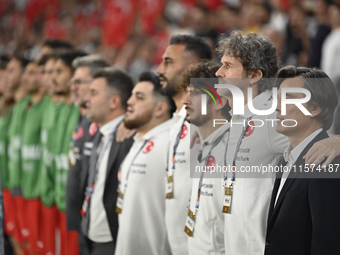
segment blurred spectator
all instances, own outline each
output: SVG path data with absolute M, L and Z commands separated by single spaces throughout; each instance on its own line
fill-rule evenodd
M 329 77 L 333 79 L 340 76 L 340 70 L 339 66 L 340 58 L 340 43 L 339 45 L 340 39 L 340 3 L 333 2 L 329 7 L 328 11 L 328 15 L 330 24 L 332 31 L 327 37 L 322 47 L 321 69 L 326 72 Z
M 288 22 L 288 16 L 286 12 L 289 10 L 290 6 L 289 1 L 279 0 L 270 0 L 270 4 L 273 10 L 271 16 L 270 21 L 270 25 L 275 29 L 284 33 L 285 33 L 286 26 Z
M 283 58 L 285 49 L 284 47 L 285 45 L 283 33 L 269 26 L 264 26 L 260 32 L 261 35 L 265 37 L 269 38 L 270 41 L 276 46 L 278 55 L 282 62 Z
M 310 49 L 310 43 L 309 38 L 307 33 L 307 29 L 305 19 L 305 12 L 300 6 L 296 5 L 291 8 L 289 12 L 289 21 L 286 27 L 286 55 L 284 56 L 283 63 L 285 65 L 306 66 L 308 63 L 308 56 Z
M 43 55 L 52 53 L 53 50 L 60 49 L 72 49 L 73 47 L 71 44 L 65 41 L 55 40 L 55 39 L 53 40 L 46 40 L 43 44 L 40 51 L 38 57 L 37 55 L 37 59 L 40 59 Z
M 318 21 L 318 25 L 317 29 L 316 34 L 311 43 L 311 48 L 309 60 L 309 66 L 313 67 L 317 67 L 320 68 L 321 56 L 322 46 L 325 40 L 325 39 L 331 31 L 331 29 L 329 25 L 328 13 L 328 9 L 329 3 L 332 1 L 328 0 L 316 0 L 315 13 L 316 16 Z

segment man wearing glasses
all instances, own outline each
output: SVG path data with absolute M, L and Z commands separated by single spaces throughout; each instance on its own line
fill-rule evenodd
M 85 95 L 88 93 L 90 85 L 93 79 L 93 75 L 98 69 L 109 66 L 108 60 L 99 55 L 88 55 L 90 56 L 79 57 L 74 60 L 72 65 L 75 70 L 74 74 L 71 80 L 71 97 L 74 104 L 79 107 L 80 114 L 78 123 L 72 135 L 72 139 L 68 156 L 70 165 L 67 179 L 66 204 L 67 229 L 77 231 L 80 233 L 78 239 L 82 255 L 90 254 L 89 252 L 83 236 L 79 230 L 80 228 L 81 215 L 80 214 L 82 203 L 84 200 L 84 192 L 86 184 L 87 176 L 86 166 L 88 162 L 93 143 L 92 142 L 97 130 L 97 125 L 86 117 L 86 113 L 87 111 L 84 99 Z

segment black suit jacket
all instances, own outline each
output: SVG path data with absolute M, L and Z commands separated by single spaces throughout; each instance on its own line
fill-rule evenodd
M 118 172 L 121 164 L 125 158 L 129 151 L 134 141 L 132 137 L 120 143 L 116 142 L 115 135 L 110 149 L 110 151 L 107 168 L 105 184 L 103 198 L 103 202 L 107 217 L 112 237 L 114 242 L 116 241 L 118 229 L 118 216 L 115 211 L 116 206 L 118 183 Z M 87 178 L 82 178 L 81 188 L 86 188 L 89 175 L 89 166 L 91 163 L 90 161 L 97 157 L 93 157 L 94 153 L 92 150 L 92 154 L 88 162 L 87 171 Z M 92 142 L 95 144 L 97 139 L 98 133 Z
M 93 142 L 94 134 L 90 135 L 89 130 L 90 126 L 92 122 L 84 116 L 80 116 L 80 119 L 78 124 L 73 135 L 70 148 L 71 152 L 69 153 L 73 153 L 75 158 L 75 164 L 72 166 L 70 161 L 70 167 L 68 173 L 66 189 L 66 207 L 67 229 L 72 230 L 79 231 L 80 228 L 81 216 L 80 212 L 84 198 L 85 186 L 79 187 L 85 183 L 84 179 L 87 178 L 87 172 L 86 167 L 88 164 L 89 157 L 84 152 L 84 144 L 87 143 L 88 144 Z
M 305 255 L 309 254 L 332 255 L 340 254 L 340 179 L 332 178 L 319 178 L 322 177 L 339 177 L 339 174 L 321 174 L 314 168 L 313 173 L 306 174 L 302 173 L 291 171 L 280 193 L 275 208 L 274 205 L 281 179 L 276 179 L 271 200 L 268 218 L 265 255 Z M 316 142 L 328 137 L 326 132 L 322 130 L 302 152 L 295 163 L 297 170 L 301 164 L 303 169 L 306 161 L 302 158 L 312 146 Z M 331 164 L 340 164 L 340 158 L 338 157 Z M 308 178 L 299 178 L 301 177 L 310 177 Z M 337 171 L 340 172 L 340 167 Z

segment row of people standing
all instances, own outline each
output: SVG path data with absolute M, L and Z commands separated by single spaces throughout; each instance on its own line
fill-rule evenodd
M 91 236 L 91 209 L 87 210 L 81 224 L 88 227 L 81 229 L 86 241 L 90 246 L 90 254 L 108 253 L 114 251 L 118 254 L 268 254 L 290 253 L 309 254 L 324 246 L 324 239 L 311 239 L 308 233 L 309 226 L 319 226 L 323 218 L 317 217 L 303 225 L 296 224 L 286 231 L 279 228 L 274 231 L 278 237 L 289 233 L 296 242 L 284 250 L 285 241 L 280 238 L 266 238 L 269 209 L 273 210 L 274 203 L 270 206 L 272 194 L 276 173 L 271 173 L 264 178 L 251 178 L 243 176 L 238 173 L 218 174 L 210 178 L 204 172 L 195 177 L 191 166 L 233 165 L 236 169 L 278 165 L 290 144 L 289 136 L 284 132 L 277 132 L 276 123 L 265 121 L 276 119 L 276 111 L 268 116 L 256 115 L 247 110 L 248 101 L 244 102 L 246 115 L 230 115 L 230 106 L 233 106 L 233 99 L 228 92 L 222 90 L 218 91 L 222 98 L 214 98 L 222 103 L 214 106 L 213 100 L 209 100 L 206 117 L 200 113 L 202 84 L 196 86 L 190 78 L 213 78 L 213 83 L 217 83 L 216 76 L 220 78 L 219 83 L 228 84 L 228 78 L 241 79 L 236 85 L 240 87 L 247 101 L 248 86 L 253 88 L 254 109 L 267 110 L 272 108 L 273 100 L 271 89 L 274 85 L 265 79 L 275 77 L 280 68 L 276 50 L 270 41 L 253 33 L 244 36 L 235 31 L 229 38 L 222 38 L 218 49 L 222 55 L 221 66 L 208 62 L 211 51 L 200 38 L 189 36 L 174 36 L 163 55 L 163 60 L 156 71 L 159 75 L 160 83 L 155 77 L 145 80 L 146 74 L 141 75 L 140 80 L 132 91 L 132 95 L 128 101 L 124 122 L 125 127 L 136 131 L 133 144 L 121 166 L 113 171 L 118 172 L 117 192 L 112 195 L 117 199 L 111 204 L 118 215 L 118 230 L 111 220 L 117 215 L 109 213 L 109 204 L 105 198 L 111 191 L 105 186 L 102 197 L 107 219 L 103 217 L 102 224 L 118 232 L 106 232 L 111 239 L 108 243 L 103 239 L 94 240 Z M 99 180 L 105 175 L 105 171 L 99 172 L 103 150 L 95 150 L 89 165 L 88 194 L 84 208 L 91 208 Z M 161 85 L 161 94 L 172 98 L 176 108 L 170 123 L 168 114 L 162 121 L 157 123 L 153 117 L 164 117 L 160 112 L 161 104 L 171 106 L 169 101 L 163 102 L 153 99 L 153 106 L 145 107 L 148 100 L 154 96 L 161 99 L 157 88 Z M 308 163 L 319 163 L 327 157 L 331 161 L 336 156 L 329 151 L 322 154 L 317 148 L 308 158 L 313 159 Z M 326 88 L 333 95 L 324 129 L 328 129 L 336 103 L 333 99 L 336 94 L 328 82 Z M 333 224 L 339 224 L 331 208 L 336 198 L 332 196 L 323 206 L 334 219 Z M 246 128 L 242 125 L 233 125 L 214 126 L 214 119 L 222 119 L 238 123 L 248 123 Z M 331 224 L 318 229 L 330 239 L 336 238 L 336 231 L 328 231 Z M 340 147 L 332 142 L 338 138 L 324 139 L 328 147 L 333 149 Z M 320 208 L 307 207 L 303 213 L 317 215 Z M 328 254 L 335 254 L 339 249 L 334 241 L 334 245 L 328 245 Z M 316 74 L 311 68 L 301 72 L 296 71 L 296 76 L 301 76 L 305 73 Z M 255 127 L 254 119 L 267 123 L 262 127 Z M 199 136 L 199 145 L 195 145 L 192 137 L 195 133 Z M 122 140 L 118 137 L 119 127 L 111 144 Z M 304 234 L 298 238 L 292 234 L 296 231 Z M 327 196 L 332 190 L 323 190 L 323 196 Z M 115 148 L 111 147 L 110 153 L 116 155 Z M 153 90 L 153 95 L 148 94 L 147 87 Z M 281 78 L 296 77 L 285 74 Z M 278 204 L 284 204 L 283 199 L 279 199 Z M 294 72 L 294 68 L 288 67 L 289 71 Z M 289 220 L 285 219 L 283 223 L 289 224 Z M 111 83 L 106 79 L 106 86 Z M 97 174 L 94 167 L 97 163 Z M 283 188 L 282 195 L 287 192 Z M 327 138 L 322 132 L 322 138 Z
M 14 120 L 21 123 L 15 128 L 25 128 L 16 132 L 14 142 L 9 137 L 7 155 L 3 158 L 21 166 L 10 169 L 11 163 L 2 176 L 13 176 L 20 180 L 18 186 L 4 186 L 6 227 L 15 226 L 6 231 L 23 251 L 40 254 L 54 253 L 67 254 L 197 254 L 269 254 L 283 252 L 284 240 L 275 239 L 266 243 L 267 221 L 275 174 L 262 178 L 245 178 L 237 173 L 219 173 L 210 178 L 203 172 L 196 178 L 192 178 L 192 166 L 231 165 L 236 168 L 266 165 L 277 166 L 290 142 L 283 132 L 278 132 L 272 122 L 266 122 L 265 118 L 276 119 L 276 112 L 269 116 L 255 115 L 245 108 L 245 115 L 230 115 L 233 99 L 228 91 L 219 90 L 220 97 L 214 96 L 221 104 L 215 104 L 209 98 L 206 116 L 200 113 L 202 84 L 197 85 L 190 78 L 212 78 L 213 83 L 229 84 L 228 78 L 241 78 L 236 84 L 245 96 L 244 106 L 248 105 L 248 87 L 253 87 L 253 104 L 255 108 L 263 110 L 271 108 L 273 101 L 271 90 L 273 84 L 266 82 L 266 78 L 273 78 L 280 67 L 276 49 L 270 41 L 253 33 L 243 36 L 238 32 L 233 32 L 229 38 L 221 38 L 218 50 L 222 54 L 221 67 L 206 61 L 211 59 L 212 51 L 202 38 L 184 35 L 174 36 L 163 55 L 162 62 L 156 71 L 159 75 L 148 72 L 141 74 L 135 87 L 128 74 L 115 68 L 109 68 L 105 60 L 97 56 L 84 56 L 81 52 L 71 51 L 47 54 L 37 63 L 33 63 L 32 79 L 38 85 L 39 67 L 43 65 L 44 74 L 40 79 L 45 82 L 41 89 L 29 90 L 29 64 L 24 70 L 24 85 L 14 89 L 16 103 L 9 118 L 10 126 Z M 324 239 L 315 240 L 304 234 L 294 247 L 289 248 L 289 253 L 310 254 L 310 247 L 316 250 L 324 246 Z M 40 153 L 36 142 L 24 143 L 27 118 L 33 122 L 30 126 L 39 125 Z M 28 113 L 38 102 L 42 103 L 41 123 Z M 237 123 L 247 123 L 246 128 L 242 125 L 230 125 L 214 126 L 214 119 L 223 119 Z M 323 206 L 332 217 L 334 225 L 338 224 L 333 210 L 328 209 L 335 200 L 332 196 Z M 327 247 L 328 254 L 336 254 L 338 248 L 335 241 Z M 25 154 L 33 160 L 40 156 L 38 168 L 31 165 L 36 161 L 24 162 Z M 56 248 L 55 229 L 60 230 L 60 247 Z M 266 125 L 260 128 L 255 126 L 251 119 L 262 120 Z M 307 222 L 308 226 L 319 226 L 320 217 Z M 307 231 L 305 226 L 292 226 L 289 230 Z M 325 235 L 331 240 L 337 237 L 336 231 L 331 231 Z M 333 139 L 325 139 L 330 148 L 334 147 Z M 335 156 L 324 151 L 322 159 Z M 28 191 L 37 190 L 35 195 L 23 195 Z M 329 223 L 323 228 L 317 228 L 323 234 L 328 227 Z M 196 133 L 199 144 L 193 142 Z M 27 98 L 23 97 L 27 93 L 33 94 Z M 23 173 L 23 163 L 28 170 Z M 10 74 L 11 61 L 7 67 Z M 12 108 L 5 106 L 6 112 Z M 306 212 L 314 213 L 312 208 Z M 308 245 L 299 246 L 300 242 Z

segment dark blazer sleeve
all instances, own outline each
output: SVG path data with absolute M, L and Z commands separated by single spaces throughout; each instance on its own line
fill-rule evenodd
M 84 201 L 84 191 L 80 193 L 79 191 L 85 189 L 85 187 L 81 188 L 82 184 L 82 174 L 83 175 L 87 173 L 86 169 L 88 162 L 88 157 L 85 157 L 83 153 L 84 143 L 93 139 L 93 138 L 88 135 L 88 132 L 91 121 L 83 117 L 78 129 L 82 127 L 83 129 L 83 135 L 79 139 L 75 140 L 71 146 L 78 151 L 76 160 L 74 166 L 70 166 L 68 173 L 67 179 L 66 190 L 66 213 L 67 229 L 70 230 L 79 231 L 80 227 L 81 217 L 80 213 L 83 201 Z M 87 178 L 87 174 L 86 177 L 83 178 Z
M 340 179 L 328 179 L 311 179 L 308 186 L 308 194 L 313 230 L 311 253 L 316 255 L 329 254 L 340 254 L 340 216 L 339 218 L 340 206 L 339 200 L 340 192 Z M 337 160 L 332 162 L 332 164 L 339 164 L 340 161 Z
M 115 241 L 117 236 L 118 230 L 118 216 L 115 211 L 116 206 L 118 183 L 118 172 L 121 164 L 129 152 L 132 145 L 134 141 L 133 138 L 130 138 L 121 143 L 118 143 L 114 140 L 111 147 L 110 156 L 108 164 L 108 173 L 106 179 L 103 200 L 104 207 L 106 212 L 111 233 L 114 241 Z

